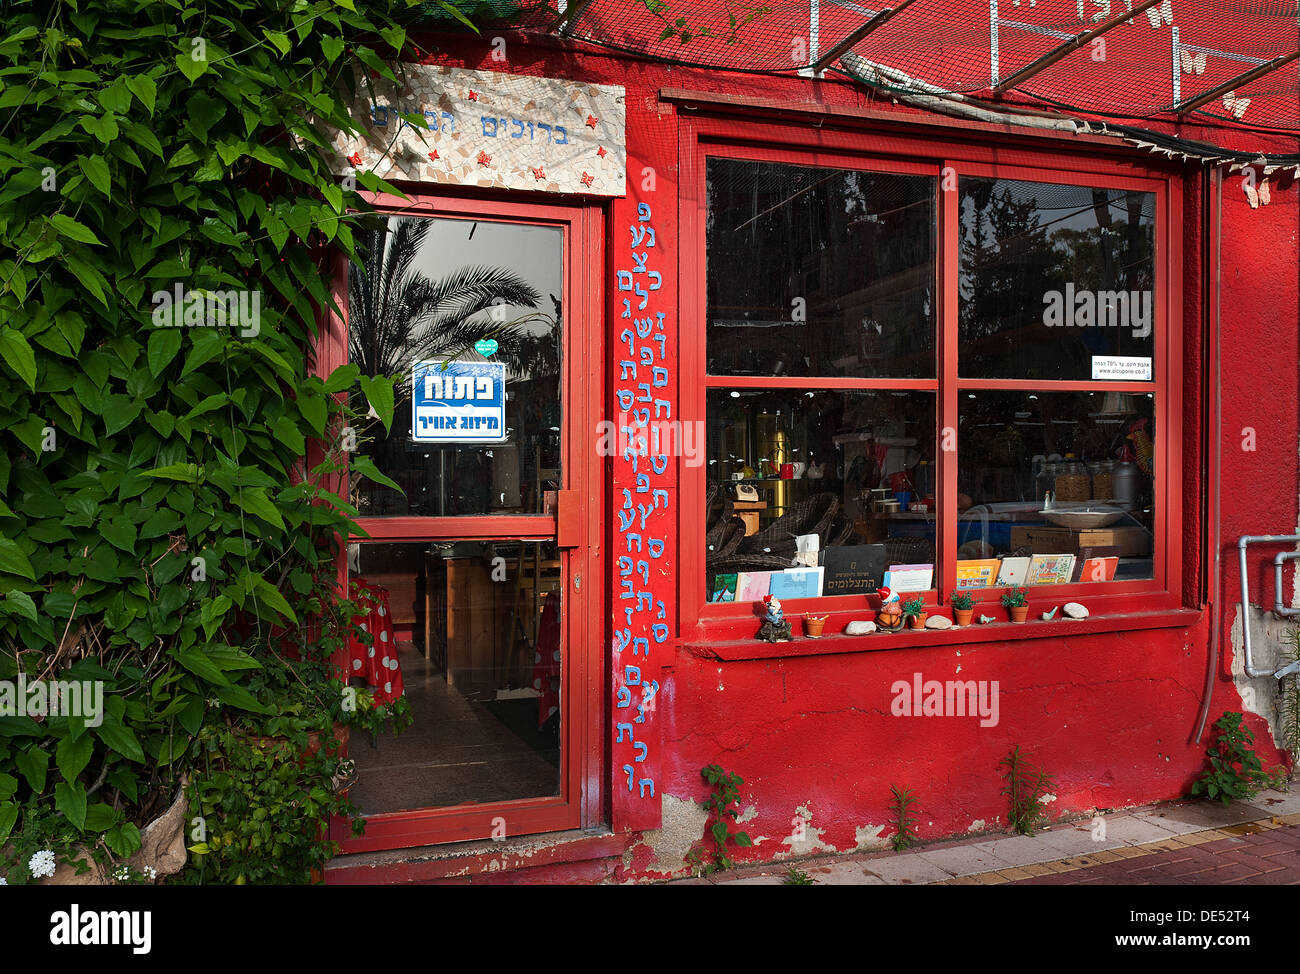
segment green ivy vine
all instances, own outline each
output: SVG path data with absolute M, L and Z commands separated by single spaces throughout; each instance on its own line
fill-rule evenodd
M 394 78 L 388 63 L 407 48 L 412 4 L 391 0 L 54 0 L 6 5 L 0 62 L 0 679 L 103 681 L 103 720 L 13 712 L 0 717 L 0 879 L 26 883 L 79 851 L 116 868 L 140 847 L 140 828 L 171 803 L 184 779 L 215 834 L 247 837 L 240 861 L 223 873 L 207 845 L 202 881 L 303 881 L 332 849 L 308 823 L 342 807 L 321 790 L 338 770 L 327 761 L 287 763 L 303 817 L 265 829 L 255 793 L 230 809 L 210 800 L 214 775 L 234 773 L 249 756 L 237 746 L 299 704 L 300 722 L 278 730 L 291 740 L 348 715 L 334 705 L 344 685 L 321 665 L 349 622 L 334 586 L 337 537 L 350 531 L 355 510 L 333 490 L 349 459 L 338 444 L 350 408 L 373 408 L 387 428 L 393 418 L 393 377 L 362 376 L 354 365 L 318 377 L 311 354 L 321 315 L 329 307 L 333 258 L 354 258 L 354 232 L 368 220 L 358 189 L 398 192 L 369 172 L 356 173 L 355 188 L 331 173 L 325 125 L 356 132 L 346 102 L 373 75 Z M 158 293 L 257 294 L 256 329 L 217 325 L 158 327 Z M 396 487 L 363 457 L 352 456 L 350 472 Z M 246 860 L 279 856 L 290 865 L 256 870 Z M 367 711 L 381 725 L 394 715 Z

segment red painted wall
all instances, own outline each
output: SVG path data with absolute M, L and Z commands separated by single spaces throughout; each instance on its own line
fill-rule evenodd
M 888 820 L 889 785 L 912 788 L 920 798 L 920 835 L 935 838 L 1006 825 L 998 762 L 1017 743 L 1056 778 L 1054 815 L 1077 815 L 1183 796 L 1202 767 L 1204 743 L 1191 744 L 1206 677 L 1210 616 L 1204 600 L 1206 550 L 1204 312 L 1208 284 L 1199 252 L 1207 228 L 1200 166 L 1188 164 L 1185 181 L 1183 500 L 1184 605 L 1203 613 L 1174 627 L 1079 636 L 720 663 L 678 645 L 682 632 L 696 624 L 676 614 L 678 550 L 698 544 L 691 513 L 679 510 L 675 463 L 642 481 L 646 458 L 613 457 L 608 482 L 611 511 L 666 493 L 638 533 L 665 543 L 659 559 L 630 549 L 628 530 L 612 521 L 608 536 L 609 693 L 608 767 L 603 796 L 614 830 L 634 832 L 631 849 L 613 871 L 585 865 L 571 877 L 642 879 L 683 871 L 679 846 L 666 838 L 681 823 L 679 798 L 700 802 L 707 792 L 699 770 L 712 762 L 743 775 L 744 828 L 761 842 L 737 859 L 768 859 L 789 853 L 797 807 L 812 813 L 804 833 L 825 848 L 850 850 Z M 1229 630 L 1238 600 L 1234 542 L 1239 534 L 1290 533 L 1297 525 L 1298 355 L 1297 189 L 1273 190 L 1271 204 L 1250 209 L 1237 176 L 1226 177 L 1222 217 L 1223 459 L 1223 648 L 1216 670 L 1210 721 L 1242 703 L 1231 679 Z M 632 271 L 634 227 L 652 222 L 657 240 L 645 266 L 662 274 L 662 289 L 648 296 L 648 312 L 664 314 L 664 348 L 654 345 L 654 363 L 668 369 L 669 385 L 653 391 L 676 411 L 678 372 L 677 124 L 673 107 L 657 99 L 664 87 L 896 111 L 902 126 L 919 116 L 844 83 L 721 73 L 656 65 L 550 46 L 533 48 L 508 35 L 505 63 L 491 59 L 491 37 L 480 40 L 430 38 L 431 60 L 474 68 L 624 85 L 627 90 L 628 196 L 609 205 L 607 363 L 612 390 L 637 390 L 621 365 L 655 338 L 627 337 L 617 270 Z M 998 681 L 1001 721 L 983 729 L 976 718 L 891 717 L 891 684 L 919 672 L 926 678 Z M 1255 151 L 1296 152 L 1295 138 L 1185 127 L 1176 134 Z M 615 725 L 629 720 L 651 680 L 659 683 L 658 699 L 628 736 Z M 1267 765 L 1279 759 L 1264 721 L 1250 718 Z M 1250 580 L 1261 601 L 1271 599 L 1272 575 L 1260 566 Z M 1257 431 L 1255 452 L 1241 451 L 1243 426 Z M 629 686 L 626 665 L 639 667 L 641 686 Z M 657 643 L 652 626 L 665 623 L 668 636 Z M 626 685 L 631 708 L 616 705 Z M 632 741 L 646 745 L 640 762 Z

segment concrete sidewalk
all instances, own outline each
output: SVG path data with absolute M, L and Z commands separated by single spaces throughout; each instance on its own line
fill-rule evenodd
M 1300 884 L 1300 792 L 1285 794 L 1266 790 L 1249 803 L 1235 803 L 1229 807 L 1203 799 L 1189 800 L 1057 824 L 1032 836 L 1002 835 L 927 844 L 902 853 L 876 852 L 785 861 L 760 867 L 744 867 L 703 878 L 674 881 L 691 885 L 782 885 L 791 864 L 822 885 L 998 885 L 1002 884 L 1103 885 L 1137 885 Z

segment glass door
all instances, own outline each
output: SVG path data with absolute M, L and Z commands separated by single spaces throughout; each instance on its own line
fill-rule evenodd
M 366 836 L 343 843 L 355 851 L 574 828 L 582 823 L 581 773 L 590 756 L 591 670 L 582 578 L 590 574 L 588 540 L 599 536 L 588 484 L 596 467 L 578 432 L 590 426 L 602 359 L 588 355 L 599 335 L 591 262 L 574 259 L 596 239 L 588 211 L 544 206 L 475 203 L 437 199 L 385 213 L 357 237 L 361 259 L 347 268 L 345 329 L 347 357 L 365 376 L 399 375 L 394 418 L 389 430 L 372 414 L 358 432 L 353 457 L 365 456 L 390 483 L 352 477 L 347 495 L 364 535 L 349 539 L 345 578 L 365 635 L 349 645 L 345 665 L 353 685 L 367 688 L 379 704 L 406 700 L 413 723 L 398 736 L 353 732 L 349 754 L 356 766 L 350 795 L 367 819 Z

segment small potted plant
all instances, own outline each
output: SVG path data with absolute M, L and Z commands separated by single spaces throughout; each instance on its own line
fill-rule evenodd
M 804 624 L 805 633 L 808 638 L 819 638 L 822 636 L 824 627 L 829 616 L 825 615 L 815 615 L 810 613 L 805 615 L 803 620 Z
M 902 612 L 907 621 L 908 627 L 912 629 L 923 629 L 927 616 L 924 607 L 924 599 L 920 595 L 915 598 L 903 602 Z
M 955 624 L 959 626 L 968 626 L 971 622 L 974 600 L 969 591 L 965 590 L 955 590 L 951 593 L 950 601 L 953 612 Z
M 1028 610 L 1027 591 L 1024 587 L 1017 587 L 1009 590 L 1001 596 L 1001 604 L 1007 608 L 1013 623 L 1025 623 Z

